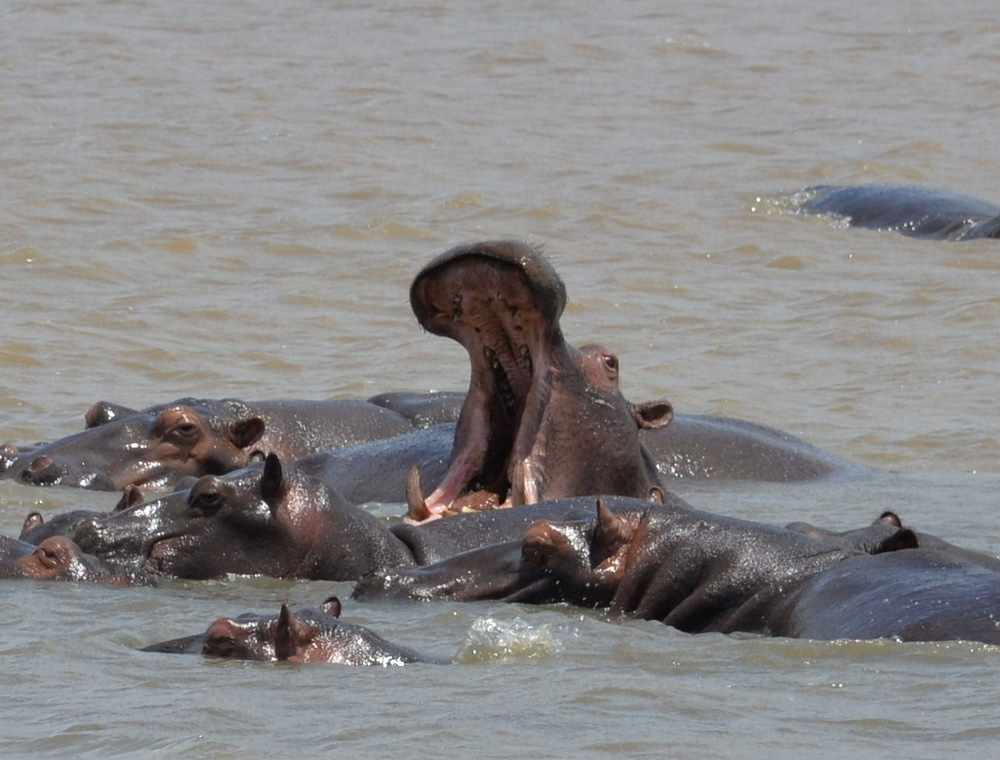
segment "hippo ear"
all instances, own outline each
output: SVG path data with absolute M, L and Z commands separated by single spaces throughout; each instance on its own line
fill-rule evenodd
M 302 649 L 310 642 L 310 630 L 308 626 L 297 619 L 290 611 L 286 604 L 282 604 L 275 631 L 275 652 L 277 660 L 286 661 L 300 654 Z
M 128 509 L 143 501 L 143 495 L 140 489 L 135 484 L 129 484 L 124 488 L 120 499 L 111 512 L 120 512 Z
M 237 448 L 242 449 L 249 447 L 261 438 L 265 429 L 265 422 L 260 416 L 252 416 L 246 419 L 237 421 L 231 424 L 228 431 L 229 439 Z
M 326 599 L 323 604 L 322 607 L 323 612 L 333 617 L 340 617 L 342 609 L 342 604 L 337 596 L 331 596 Z
M 655 429 L 666 427 L 673 419 L 674 414 L 672 405 L 666 401 L 648 402 L 640 404 L 630 404 L 631 415 L 640 429 Z
M 103 401 L 98 401 L 91 406 L 85 414 L 85 423 L 86 429 L 95 428 L 119 418 L 133 415 L 138 411 L 128 407 Z
M 881 514 L 876 522 L 893 526 L 898 528 L 902 528 L 902 522 L 900 517 L 894 512 L 888 509 Z
M 597 498 L 597 518 L 591 548 L 591 561 L 595 566 L 617 553 L 632 537 L 634 530 L 633 526 L 624 518 L 618 516 L 605 505 L 603 499 Z
M 914 531 L 908 528 L 901 528 L 892 535 L 878 542 L 871 550 L 870 554 L 877 554 L 897 551 L 907 549 L 912 549 L 919 548 L 919 541 L 917 536 Z
M 276 454 L 270 453 L 266 457 L 261 478 L 261 492 L 263 500 L 270 506 L 273 516 L 284 499 L 287 489 L 280 460 Z
M 39 512 L 35 511 L 28 514 L 22 526 L 21 537 L 23 538 L 26 533 L 39 527 L 44 524 L 44 518 Z

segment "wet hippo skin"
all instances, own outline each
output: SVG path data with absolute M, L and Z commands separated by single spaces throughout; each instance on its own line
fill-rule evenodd
M 404 597 L 414 599 L 496 599 L 535 603 L 556 601 L 607 609 L 610 615 L 658 620 L 686 632 L 739 632 L 812 639 L 888 638 L 905 641 L 968 640 L 1000 644 L 995 612 L 1000 604 L 1000 573 L 953 557 L 946 550 L 914 548 L 873 554 L 834 546 L 784 529 L 673 506 L 649 505 L 643 508 L 611 510 L 598 500 L 596 517 L 566 522 L 539 520 L 530 525 L 521 542 L 507 542 L 458 555 L 424 567 L 377 571 L 362 579 L 355 594 L 360 598 Z
M 798 210 L 803 213 L 828 216 L 846 221 L 850 226 L 879 230 L 895 231 L 905 235 L 918 238 L 957 241 L 1000 237 L 1000 206 L 978 198 L 915 185 L 895 185 L 873 184 L 854 186 L 825 185 L 808 188 L 802 192 L 806 199 L 799 204 Z
M 202 654 L 213 657 L 271 662 L 314 663 L 318 662 L 354 666 L 397 666 L 415 663 L 434 663 L 438 662 L 408 648 L 392 644 L 366 628 L 340 621 L 341 603 L 336 597 L 330 597 L 317 609 L 305 609 L 293 614 L 284 603 L 277 615 L 244 614 L 234 618 L 222 617 L 212 622 L 204 633 L 165 641 L 147 646 L 141 651 L 180 654 Z
M 257 402 L 186 398 L 136 411 L 98 401 L 86 415 L 88 427 L 83 431 L 30 450 L 9 460 L 1 476 L 30 485 L 65 485 L 100 490 L 120 490 L 129 485 L 161 490 L 171 488 L 183 477 L 225 473 L 247 465 L 254 458 L 274 451 L 288 462 L 309 453 L 400 434 L 414 429 L 407 419 L 389 409 L 362 401 L 320 401 L 274 400 Z

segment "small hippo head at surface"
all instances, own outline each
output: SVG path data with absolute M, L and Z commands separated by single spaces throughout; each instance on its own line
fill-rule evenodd
M 639 442 L 638 429 L 667 426 L 672 418 L 672 408 L 666 401 L 633 406 L 622 397 L 617 385 L 618 359 L 599 347 L 574 348 L 565 341 L 558 321 L 566 303 L 565 285 L 546 258 L 533 248 L 520 242 L 500 241 L 459 246 L 434 259 L 417 275 L 410 289 L 411 305 L 421 325 L 430 332 L 455 339 L 467 349 L 471 364 L 470 387 L 458 421 L 448 473 L 426 498 L 417 475 L 412 476 L 407 495 L 411 519 L 419 521 L 468 509 L 516 505 L 583 494 L 615 494 L 662 501 L 663 492 L 654 464 Z
M 0 546 L 0 578 L 22 578 L 36 580 L 66 581 L 88 583 L 96 583 L 109 586 L 124 586 L 147 583 L 148 579 L 136 570 L 111 571 L 97 558 L 82 551 L 80 547 L 65 536 L 53 535 L 39 542 L 37 546 L 18 540 L 5 537 Z
M 341 603 L 337 597 L 330 597 L 317 609 L 305 609 L 293 614 L 287 605 L 282 604 L 278 615 L 243 614 L 235 618 L 221 617 L 210 624 L 204 634 L 179 638 L 148 646 L 142 651 L 170 653 L 199 653 L 218 658 L 272 662 L 311 663 L 317 662 L 355 666 L 394 666 L 433 661 L 407 648 L 390 643 L 366 628 L 340 621 Z

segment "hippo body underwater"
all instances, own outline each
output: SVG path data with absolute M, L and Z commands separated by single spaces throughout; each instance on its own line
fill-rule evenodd
M 808 188 L 802 193 L 807 198 L 798 204 L 797 210 L 802 213 L 825 216 L 845 221 L 849 226 L 878 230 L 895 231 L 907 236 L 926 239 L 960 241 L 988 238 L 1000 238 L 1000 206 L 978 198 L 916 185 L 871 184 L 854 186 L 821 185 Z

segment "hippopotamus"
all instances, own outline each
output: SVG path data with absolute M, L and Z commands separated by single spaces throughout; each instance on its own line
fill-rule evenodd
M 414 429 L 404 417 L 384 407 L 360 401 L 322 401 L 274 400 L 255 402 L 186 398 L 136 411 L 98 401 L 85 416 L 88 427 L 83 431 L 57 440 L 15 457 L 2 476 L 32 485 L 67 485 L 99 490 L 120 490 L 129 485 L 166 490 L 184 476 L 220 475 L 247 465 L 252 459 L 270 451 L 290 460 L 318 451 L 399 434 Z
M 959 241 L 988 238 L 1000 238 L 1000 206 L 974 197 L 913 185 L 872 184 L 856 186 L 823 185 L 807 188 L 801 195 L 807 199 L 800 202 L 797 209 L 801 213 L 826 216 L 845 221 L 852 227 L 894 231 L 916 238 Z
M 294 615 L 284 603 L 278 615 L 243 614 L 235 618 L 222 617 L 212 622 L 204 633 L 170 640 L 144 647 L 141 651 L 168 653 L 198 653 L 221 658 L 275 662 L 313 663 L 318 662 L 357 666 L 395 666 L 416 663 L 438 663 L 434 659 L 426 657 L 408 648 L 390 643 L 365 627 L 345 623 L 340 620 L 341 604 L 337 597 L 330 597 L 317 609 L 304 609 Z
M 69 538 L 57 535 L 46 538 L 37 545 L 0 535 L 0 578 L 23 578 L 37 580 L 52 580 L 97 583 L 110 586 L 122 586 L 148 583 L 148 579 L 141 573 L 135 570 L 116 572 L 109 569 L 95 557 L 85 553 Z
M 452 338 L 466 347 L 471 363 L 471 381 L 459 417 L 446 475 L 426 497 L 417 470 L 407 486 L 407 500 L 412 520 L 423 520 L 463 510 L 515 505 L 587 493 L 621 494 L 662 501 L 663 489 L 654 463 L 638 441 L 638 429 L 668 425 L 673 409 L 666 401 L 632 405 L 622 396 L 611 376 L 617 373 L 617 359 L 607 353 L 580 351 L 566 342 L 558 322 L 566 302 L 565 285 L 548 260 L 532 247 L 515 241 L 491 241 L 458 246 L 435 258 L 418 273 L 410 288 L 410 304 L 420 324 L 431 333 Z
M 936 536 L 904 526 L 898 514 L 892 511 L 885 511 L 871 524 L 862 528 L 839 532 L 817 527 L 805 522 L 794 522 L 786 525 L 786 529 L 801 533 L 817 541 L 849 549 L 854 549 L 873 554 L 917 548 L 931 549 L 947 555 L 957 561 L 973 564 L 1000 573 L 1000 558 L 988 553 L 962 548 Z
M 112 565 L 137 563 L 148 573 L 196 579 L 208 579 L 234 575 L 261 574 L 281 578 L 352 580 L 373 567 L 411 562 L 406 546 L 393 537 L 379 519 L 345 500 L 334 490 L 290 465 L 285 467 L 278 456 L 271 452 L 261 466 L 247 468 L 221 476 L 202 476 L 186 491 L 180 491 L 118 511 L 86 519 L 74 526 L 71 536 L 84 549 Z
M 532 603 L 559 600 L 583 606 L 607 609 L 610 615 L 661 621 L 685 632 L 740 632 L 817 640 L 890 638 L 901 641 L 971 640 L 992 644 L 1000 643 L 1000 630 L 994 617 L 1000 606 L 1000 573 L 950 557 L 946 551 L 919 548 L 874 554 L 832 546 L 784 529 L 677 507 L 649 505 L 643 510 L 613 512 L 598 500 L 597 516 L 585 521 L 558 522 L 539 520 L 530 525 L 521 544 L 519 561 L 512 557 L 512 544 L 485 547 L 414 571 L 385 572 L 361 589 L 369 593 L 402 593 L 412 598 L 434 597 L 438 587 L 448 599 L 497 599 Z M 474 569 L 462 576 L 456 565 Z

